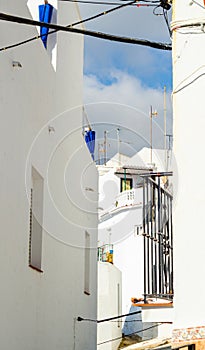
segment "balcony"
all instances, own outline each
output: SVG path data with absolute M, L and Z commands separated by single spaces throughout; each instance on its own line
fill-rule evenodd
M 121 192 L 119 195 L 115 197 L 115 201 L 113 202 L 112 206 L 105 210 L 102 210 L 99 215 L 99 222 L 102 222 L 111 218 L 115 215 L 116 215 L 122 212 L 122 211 L 126 211 L 131 209 L 140 208 L 142 205 L 142 199 L 143 201 L 142 194 L 142 188 L 135 188 L 137 189 L 128 190 Z
M 136 191 L 134 190 L 128 190 L 121 192 L 116 198 L 116 207 L 120 207 L 133 205 L 133 204 L 137 202 L 135 201 L 136 195 Z

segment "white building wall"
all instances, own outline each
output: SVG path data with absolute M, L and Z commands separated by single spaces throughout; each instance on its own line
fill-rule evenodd
M 173 19 L 172 28 L 174 28 L 173 41 L 173 71 L 174 75 L 173 88 L 174 132 L 174 153 L 177 161 L 178 183 L 178 191 L 175 193 L 176 203 L 174 210 L 174 278 L 175 288 L 174 292 L 175 318 L 174 324 L 175 328 L 179 328 L 201 326 L 205 326 L 204 319 L 205 304 L 204 293 L 205 283 L 203 277 L 205 273 L 204 254 L 205 238 L 203 221 L 205 204 L 205 188 L 203 184 L 203 178 L 199 169 L 203 165 L 205 143 L 204 132 L 205 128 L 204 107 L 204 94 L 205 78 L 204 61 L 205 33 L 199 28 L 193 27 L 191 24 L 204 22 L 204 2 L 201 0 L 197 4 L 188 0 L 184 1 L 175 0 L 173 3 Z M 180 27 L 185 23 L 191 25 L 184 28 Z
M 104 175 L 99 177 L 99 207 L 104 209 L 107 214 L 106 218 L 102 220 L 99 225 L 98 245 L 108 244 L 109 243 L 114 244 L 114 264 L 122 273 L 122 310 L 123 314 L 129 312 L 131 305 L 131 297 L 142 297 L 144 284 L 143 283 L 143 236 L 134 237 L 134 225 L 142 225 L 142 188 L 135 189 L 135 205 L 131 206 L 125 206 L 121 207 L 120 203 L 116 208 L 115 204 L 117 197 L 120 193 L 120 178 L 114 174 L 116 169 L 114 168 Z M 137 180 L 137 176 L 133 175 L 133 186 L 136 187 Z M 100 210 L 100 215 L 102 215 L 102 210 Z
M 133 233 L 129 237 L 114 246 L 114 263 L 122 272 L 122 314 L 130 313 L 129 312 L 131 305 L 131 297 L 143 297 L 144 276 L 143 259 L 143 236 L 135 237 Z
M 0 333 L 1 348 L 6 350 L 79 349 L 96 350 L 96 323 L 74 322 L 78 316 L 97 319 L 97 265 L 96 261 L 97 229 L 97 172 L 82 137 L 81 126 L 83 41 L 81 36 L 73 36 L 60 33 L 58 45 L 57 74 L 52 65 L 49 57 L 40 39 L 0 54 L 0 96 L 2 135 L 0 141 L 1 171 L 1 226 L 2 230 L 0 250 L 1 278 L 2 283 L 0 307 L 5 319 L 1 322 Z M 28 267 L 29 253 L 29 222 L 31 175 L 31 166 L 37 170 L 44 180 L 43 240 L 42 257 L 42 273 Z M 36 28 L 15 24 L 0 22 L 0 47 L 37 35 Z M 84 295 L 85 231 L 89 232 L 91 241 L 90 264 L 90 295 Z M 30 15 L 25 1 L 2 1 L 0 3 L 1 11 L 26 17 Z M 64 4 L 58 10 L 59 22 L 68 24 L 79 16 L 76 5 Z M 17 61 L 21 63 L 22 68 L 14 68 L 11 61 Z
M 120 179 L 116 176 L 114 174 L 116 168 L 111 168 L 108 172 L 102 175 L 101 176 L 101 171 L 104 171 L 100 169 L 99 176 L 99 214 L 101 215 L 103 211 L 107 211 L 110 207 L 115 207 L 116 197 L 120 192 Z M 102 166 L 99 168 L 103 168 Z M 105 165 L 104 168 L 106 169 Z
M 173 326 L 172 321 L 173 323 L 174 315 L 174 310 L 172 306 L 166 306 L 164 307 L 162 306 L 158 307 L 154 306 L 147 307 L 149 306 L 146 306 L 142 308 L 142 321 L 144 322 L 148 322 L 159 323 L 159 325 L 157 328 L 158 338 L 170 338 L 172 334 Z M 146 336 L 146 331 L 145 334 Z
M 99 262 L 98 265 L 98 320 L 102 320 L 108 318 L 122 315 L 121 300 L 122 302 L 122 280 L 121 271 L 112 264 L 103 262 Z M 101 323 L 98 324 L 98 334 L 97 341 L 98 345 L 97 350 L 117 350 L 119 345 L 121 341 L 122 331 L 122 319 L 115 320 Z M 114 341 L 112 340 L 118 338 Z

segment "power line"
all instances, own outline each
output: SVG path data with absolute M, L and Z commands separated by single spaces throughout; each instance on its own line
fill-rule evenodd
M 101 12 L 95 15 L 89 17 L 80 21 L 75 22 L 69 25 L 67 25 L 67 29 L 68 28 L 84 23 L 100 17 L 105 15 L 109 13 L 117 10 L 130 5 L 137 1 L 137 0 L 118 6 L 109 10 Z M 0 50 L 1 51 L 9 49 L 20 46 L 27 43 L 31 42 L 40 38 L 44 36 L 45 35 L 39 35 L 28 39 L 15 44 L 10 45 L 1 49 Z M 57 32 L 58 30 L 56 29 L 50 32 L 46 35 L 50 35 Z M 44 26 L 45 28 L 45 25 Z
M 143 311 L 139 310 L 141 311 L 132 312 L 132 313 L 125 314 L 118 316 L 116 316 L 100 320 L 96 320 L 85 318 L 79 317 L 78 316 L 77 321 L 81 322 L 82 321 L 87 321 L 91 322 L 102 323 L 110 321 L 121 318 L 128 316 L 135 315 L 140 313 Z
M 141 309 L 140 311 L 138 311 L 130 313 L 112 317 L 100 320 L 96 320 L 87 318 L 78 317 L 77 320 L 79 322 L 85 321 L 97 323 L 97 324 L 106 322 L 110 321 L 115 322 L 114 320 L 128 316 L 136 315 L 137 314 L 142 313 Z M 145 331 L 159 326 L 163 324 L 172 324 L 172 322 L 161 322 L 151 326 L 137 331 L 126 335 L 127 336 L 131 336 Z M 123 337 L 119 337 L 111 339 L 110 339 L 106 341 L 99 343 L 96 345 L 101 345 L 121 339 Z M 139 320 L 128 320 L 124 322 L 132 322 L 137 321 Z
M 125 323 L 124 324 L 128 323 L 137 322 L 142 322 L 142 320 L 141 319 L 137 320 L 136 319 L 132 320 L 127 320 L 123 321 L 121 320 L 113 321 L 109 321 L 113 323 L 119 323 L 117 322 L 121 323 Z
M 159 13 L 155 11 L 161 7 L 159 3 L 157 6 L 156 4 L 153 10 L 153 14 L 156 16 L 161 16 L 164 14 L 160 12 L 161 13 Z
M 97 1 L 81 0 L 60 0 L 58 1 L 64 2 L 79 3 L 85 4 L 100 5 L 118 5 L 121 3 L 117 2 L 109 2 Z
M 127 2 L 126 4 L 122 4 L 118 6 L 105 11 L 101 12 L 100 13 L 78 22 L 71 25 L 66 26 L 69 27 L 79 24 L 84 23 L 91 20 L 95 19 L 112 12 L 128 6 L 131 5 L 132 5 L 138 1 L 136 0 L 132 0 L 134 1 Z M 64 0 L 66 1 L 68 0 Z
M 160 3 L 161 3 L 161 0 L 138 0 L 138 2 L 149 3 L 155 4 Z M 129 0 L 119 0 L 125 2 Z
M 203 76 L 205 75 L 205 73 L 203 73 L 201 74 L 193 79 L 193 80 L 186 84 L 180 88 L 177 89 L 173 91 L 173 94 L 175 94 L 183 90 L 189 86 L 194 83 Z
M 171 39 L 172 36 L 172 33 L 170 28 L 168 19 L 167 10 L 166 11 L 163 7 L 163 14 L 166 25 Z
M 84 4 L 99 5 L 118 5 L 121 3 L 119 2 L 111 2 L 101 1 L 83 0 L 58 0 L 62 2 L 80 3 Z M 144 3 L 141 3 L 141 1 L 138 1 L 137 0 L 137 4 L 131 4 L 128 6 L 156 6 L 155 1 L 154 3 L 151 1 L 142 1 Z M 156 2 L 159 3 L 159 1 Z
M 193 2 L 194 3 L 196 4 L 204 10 L 205 8 L 205 7 L 201 5 L 201 4 L 194 0 L 191 0 L 190 4 L 191 6 Z
M 0 13 L 0 20 L 2 20 L 14 23 L 24 24 L 34 26 L 46 27 L 47 28 L 54 29 L 55 31 L 59 31 L 76 33 L 98 38 L 106 40 L 124 43 L 135 44 L 139 45 L 146 46 L 158 49 L 171 51 L 172 49 L 171 44 L 156 42 L 140 39 L 125 37 L 118 36 L 104 33 L 81 29 L 75 28 L 71 25 L 66 27 L 61 25 L 51 24 L 46 23 L 21 17 L 10 15 L 4 13 Z M 28 41 L 24 41 L 23 43 L 14 44 L 0 49 L 1 52 L 9 48 L 19 46 Z M 27 40 L 34 40 L 33 38 Z
M 126 335 L 126 337 L 130 336 L 135 335 L 137 334 L 145 331 L 159 326 L 165 323 L 158 323 L 158 324 L 148 327 L 132 333 Z M 101 345 L 112 342 L 118 340 L 122 339 L 122 337 L 116 337 L 118 338 L 114 338 L 97 344 L 97 345 Z

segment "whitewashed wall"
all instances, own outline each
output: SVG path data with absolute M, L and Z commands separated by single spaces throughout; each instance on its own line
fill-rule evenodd
M 1 238 L 0 253 L 1 275 L 1 294 L 0 307 L 5 319 L 1 321 L 0 333 L 0 344 L 2 349 L 31 350 L 81 349 L 96 350 L 96 324 L 73 322 L 79 316 L 97 319 L 97 265 L 96 260 L 97 230 L 97 173 L 82 136 L 81 124 L 82 118 L 83 37 L 59 33 L 57 49 L 57 66 L 56 73 L 49 57 L 40 39 L 20 47 L 0 53 L 0 97 L 2 134 L 0 139 L 1 179 L 0 201 L 1 211 Z M 28 267 L 29 251 L 29 205 L 32 165 L 44 179 L 44 205 L 43 228 L 42 273 Z M 37 35 L 36 28 L 0 22 L 0 48 Z M 25 0 L 7 1 L 0 0 L 0 11 L 29 18 L 30 13 Z M 90 295 L 84 295 L 85 230 L 89 233 L 91 238 L 90 281 Z M 58 10 L 58 22 L 67 24 L 80 18 L 75 4 L 62 3 Z M 18 61 L 22 67 L 17 69 L 12 66 L 12 61 Z M 39 2 L 33 2 L 33 6 L 37 6 Z
M 98 264 L 98 320 L 102 320 L 111 317 L 120 316 L 122 313 L 121 303 L 122 299 L 121 291 L 122 292 L 122 278 L 120 270 L 110 263 L 100 262 Z M 98 334 L 97 341 L 98 345 L 97 350 L 117 350 L 119 345 L 121 341 L 122 329 L 122 319 L 100 323 L 98 325 Z M 114 341 L 112 341 L 116 338 L 120 338 Z
M 122 272 L 122 313 L 129 313 L 131 305 L 131 297 L 143 297 L 144 280 L 143 249 L 143 236 L 135 237 L 133 233 L 129 237 L 114 246 L 114 263 Z
M 204 159 L 205 140 L 204 135 L 205 125 L 204 104 L 205 68 L 204 63 L 205 35 L 198 26 L 198 35 L 195 27 L 180 28 L 180 25 L 186 23 L 201 22 L 204 18 L 204 1 L 198 0 L 199 5 L 188 0 L 181 1 L 175 0 L 173 3 L 173 20 L 172 27 L 178 26 L 178 29 L 174 31 L 173 42 L 173 72 L 174 76 L 173 87 L 174 137 L 174 153 L 176 158 L 178 170 L 178 190 L 175 194 L 176 202 L 174 209 L 174 261 L 175 267 L 174 271 L 175 295 L 174 301 L 175 309 L 175 320 L 174 324 L 175 328 L 179 328 L 200 326 L 204 325 L 205 300 L 204 295 L 205 282 L 204 277 L 205 273 L 204 254 L 205 238 L 203 221 L 205 206 L 205 188 L 203 182 L 203 177 L 200 169 Z
M 137 189 L 136 202 L 139 204 L 132 207 L 130 206 L 121 208 L 115 207 L 116 196 L 120 193 L 120 178 L 115 175 L 114 176 L 115 168 L 104 175 L 99 177 L 99 207 L 106 209 L 111 213 L 110 218 L 107 214 L 107 218 L 99 224 L 98 244 L 101 245 L 110 243 L 114 245 L 114 264 L 122 273 L 122 313 L 128 313 L 131 306 L 131 297 L 142 297 L 144 284 L 143 283 L 143 241 L 142 237 L 134 237 L 134 225 L 142 225 L 142 189 Z M 136 176 L 133 176 L 133 184 L 135 187 L 136 180 Z
M 146 306 L 142 308 L 142 321 L 144 322 L 148 322 L 159 323 L 159 325 L 157 328 L 158 337 L 161 338 L 170 338 L 172 334 L 173 326 L 174 325 L 170 323 L 173 322 L 174 316 L 174 308 L 172 307 L 162 307 L 164 306 L 157 307 L 150 307 Z M 143 327 L 146 328 L 146 327 L 147 326 Z M 146 336 L 146 331 L 145 334 Z

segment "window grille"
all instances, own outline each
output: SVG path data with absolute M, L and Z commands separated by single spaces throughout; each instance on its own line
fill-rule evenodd
M 43 195 L 44 183 L 43 179 L 36 169 L 32 168 L 32 187 L 30 197 L 30 211 L 29 216 L 30 214 L 29 235 L 29 266 L 37 270 L 42 272 L 42 235 L 43 227 L 42 229 L 43 215 Z
M 157 183 L 152 177 L 144 177 L 143 184 L 143 225 L 144 247 L 144 295 L 145 303 L 147 297 L 156 297 L 168 299 L 173 299 L 173 237 L 172 214 L 172 204 L 173 198 L 171 194 L 160 185 L 160 176 L 159 174 Z

